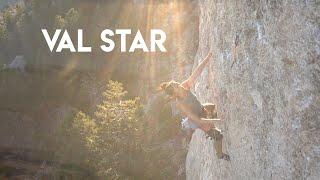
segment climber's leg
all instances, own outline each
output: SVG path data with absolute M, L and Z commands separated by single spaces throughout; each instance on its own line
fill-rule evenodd
M 221 159 L 223 155 L 222 146 L 222 140 L 215 140 L 214 143 L 215 148 L 217 157 L 220 159 Z
M 221 158 L 223 154 L 222 149 L 222 141 L 223 137 L 221 131 L 219 129 L 215 128 L 213 129 L 211 129 L 208 133 L 209 137 L 213 139 L 214 139 L 214 144 L 216 152 L 218 158 Z
M 224 153 L 223 154 L 222 148 L 222 144 L 223 134 L 222 136 L 221 130 L 217 129 L 218 128 L 215 128 L 211 129 L 211 130 L 207 132 L 207 134 L 210 138 L 214 139 L 214 147 L 215 145 L 216 154 L 219 159 L 223 159 L 229 161 L 230 159 L 229 155 L 228 155 Z
M 206 113 L 206 118 L 210 119 L 214 119 L 217 118 L 217 114 L 215 105 L 211 103 L 206 103 L 202 105 L 204 106 Z

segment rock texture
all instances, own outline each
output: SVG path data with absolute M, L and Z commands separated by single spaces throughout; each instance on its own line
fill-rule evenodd
M 198 81 L 195 91 L 202 102 L 213 102 L 217 104 L 219 116 L 224 122 L 216 125 L 224 132 L 224 149 L 231 155 L 231 163 L 216 158 L 212 142 L 205 139 L 204 133 L 198 130 L 193 134 L 186 161 L 186 167 L 187 179 L 320 179 L 320 61 L 320 30 L 319 26 L 320 6 L 319 1 L 235 1 L 199 0 L 200 15 L 199 46 L 194 66 L 210 51 L 214 54 L 214 59 Z

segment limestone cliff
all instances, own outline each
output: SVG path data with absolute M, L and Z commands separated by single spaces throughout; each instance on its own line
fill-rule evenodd
M 227 162 L 217 159 L 212 142 L 205 139 L 204 133 L 198 130 L 193 134 L 186 161 L 186 167 L 187 179 L 320 179 L 320 173 L 320 47 L 320 31 L 319 26 L 320 6 L 318 1 L 235 1 L 199 0 L 200 13 L 199 46 L 195 60 L 194 67 L 210 50 L 214 55 L 214 59 L 198 81 L 195 91 L 202 102 L 213 102 L 217 104 L 219 117 L 225 121 L 217 125 L 224 132 L 224 149 L 231 155 L 231 162 Z

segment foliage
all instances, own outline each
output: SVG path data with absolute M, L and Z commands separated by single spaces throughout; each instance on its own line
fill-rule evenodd
M 60 15 L 57 15 L 55 19 L 55 27 L 62 29 L 65 28 L 66 24 L 66 22 L 64 18 Z
M 55 27 L 62 29 L 67 28 L 75 28 L 77 26 L 79 19 L 79 12 L 73 8 L 71 8 L 65 15 L 64 17 L 60 15 L 57 15 L 55 18 Z
M 78 132 L 80 137 L 84 142 L 90 153 L 87 160 L 90 166 L 94 168 L 100 176 L 112 178 L 114 179 L 126 176 L 124 172 L 128 171 L 130 164 L 135 157 L 136 153 L 141 152 L 141 138 L 138 137 L 141 135 L 142 129 L 141 106 L 138 98 L 130 99 L 126 99 L 125 97 L 127 93 L 123 88 L 121 83 L 110 81 L 107 86 L 107 89 L 103 95 L 103 102 L 97 106 L 97 109 L 93 116 L 88 115 L 80 111 L 75 117 L 72 126 L 72 130 Z
M 171 117 L 166 121 L 161 122 L 154 127 L 150 124 L 150 119 L 146 118 L 146 114 L 143 113 L 139 98 L 135 98 L 129 99 L 121 83 L 113 81 L 109 81 L 103 94 L 102 102 L 97 106 L 94 113 L 85 113 L 81 111 L 77 112 L 73 119 L 64 127 L 68 130 L 69 137 L 79 140 L 87 152 L 80 155 L 84 160 L 86 165 L 88 165 L 96 174 L 104 179 L 152 179 L 156 178 L 163 179 L 171 179 L 178 171 L 177 167 L 181 164 L 181 159 L 184 159 L 185 154 L 184 150 L 178 151 L 174 150 L 168 142 L 168 136 L 172 135 L 171 126 L 174 122 Z M 75 147 L 68 147 L 70 152 L 79 153 L 78 145 L 74 146 L 69 140 L 63 144 L 68 144 Z M 162 109 L 159 112 L 165 113 Z M 167 118 L 163 115 L 162 118 Z
M 80 16 L 79 12 L 70 5 L 76 5 L 70 0 L 33 0 L 27 2 L 25 5 L 19 4 L 11 6 L 4 10 L 0 14 L 0 46 L 3 51 L 0 52 L 0 57 L 4 57 L 5 59 L 10 60 L 20 53 L 25 56 L 27 60 L 38 61 L 42 61 L 46 59 L 54 58 L 55 56 L 50 55 L 46 44 L 42 37 L 41 30 L 44 28 L 50 31 L 58 27 L 61 28 L 75 28 L 80 23 L 78 23 Z M 68 56 L 61 56 L 61 58 L 65 58 Z
M 66 14 L 66 21 L 70 27 L 76 26 L 79 20 L 79 16 L 80 16 L 78 11 L 73 8 L 71 8 Z
M 0 24 L 0 42 L 5 42 L 3 41 L 7 40 L 8 37 L 6 24 Z

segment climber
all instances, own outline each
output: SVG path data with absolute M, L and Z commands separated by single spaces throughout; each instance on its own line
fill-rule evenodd
M 183 118 L 182 123 L 184 126 L 188 126 L 192 129 L 200 128 L 206 133 L 209 138 L 215 140 L 215 147 L 217 156 L 219 159 L 223 159 L 229 161 L 230 159 L 229 155 L 222 152 L 222 140 L 223 136 L 220 130 L 214 126 L 214 122 L 220 122 L 220 119 L 217 119 L 217 114 L 215 109 L 215 105 L 210 103 L 203 104 L 197 99 L 196 95 L 192 93 L 190 89 L 193 88 L 196 79 L 202 72 L 205 67 L 208 63 L 212 55 L 210 52 L 207 57 L 203 60 L 189 78 L 181 83 L 174 81 L 165 82 L 160 85 L 160 90 L 164 91 L 168 95 L 170 100 L 175 100 L 178 108 L 187 118 Z

